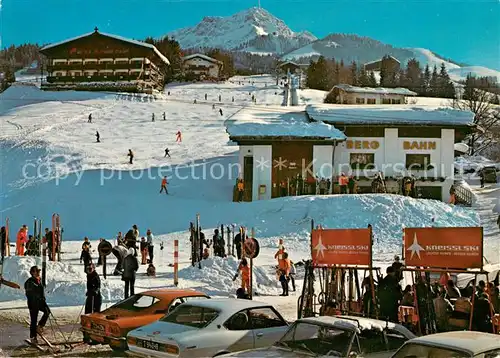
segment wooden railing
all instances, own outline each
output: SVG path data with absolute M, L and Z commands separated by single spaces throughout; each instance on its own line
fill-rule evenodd
M 457 204 L 461 204 L 467 206 L 472 206 L 472 205 L 474 201 L 474 195 L 471 190 L 467 187 L 461 185 L 461 182 L 456 182 L 454 185 L 456 201 Z

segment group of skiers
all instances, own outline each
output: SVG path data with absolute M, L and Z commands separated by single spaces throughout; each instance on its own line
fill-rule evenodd
M 416 321 L 420 322 L 422 333 L 427 334 L 446 331 L 460 328 L 467 329 L 470 314 L 473 310 L 472 324 L 474 330 L 485 332 L 493 332 L 492 323 L 493 314 L 500 312 L 499 276 L 492 282 L 479 281 L 478 286 L 474 289 L 474 279 L 469 283 L 465 289 L 459 289 L 448 273 L 443 273 L 437 282 L 431 283 L 429 272 L 417 273 L 415 285 L 407 285 L 403 291 L 401 285 L 403 264 L 397 255 L 393 264 L 386 269 L 386 277 L 378 279 L 378 284 L 374 284 L 375 294 L 379 309 L 379 317 L 395 323 L 402 322 L 412 328 Z M 369 317 L 375 317 L 375 305 L 369 277 L 362 282 L 365 292 L 363 299 L 363 313 Z M 417 318 L 402 316 L 401 306 L 413 308 Z M 472 301 L 473 291 L 475 296 Z M 464 322 L 461 328 L 460 322 Z
M 54 254 L 58 252 L 59 248 L 59 243 L 57 237 L 49 228 L 45 228 L 41 243 L 39 238 L 29 234 L 28 231 L 27 225 L 23 225 L 16 234 L 16 249 L 15 254 L 18 256 L 40 256 L 42 242 L 47 244 L 47 254 L 50 261 L 55 261 Z M 6 248 L 6 227 L 2 226 L 0 230 L 1 246 L 2 251 L 5 256 Z

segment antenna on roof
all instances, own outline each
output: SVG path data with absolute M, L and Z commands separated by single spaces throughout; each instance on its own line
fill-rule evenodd
M 97 34 L 98 30 L 98 28 L 97 25 L 94 29 L 94 33 L 95 31 Z

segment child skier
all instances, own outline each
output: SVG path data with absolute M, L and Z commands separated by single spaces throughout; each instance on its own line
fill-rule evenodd
M 245 290 L 246 294 L 250 292 L 250 268 L 246 259 L 247 258 L 243 258 L 240 263 L 238 267 L 238 271 L 233 278 L 233 282 L 234 281 L 238 278 L 239 273 L 241 273 L 241 288 Z
M 129 149 L 129 151 L 127 155 L 129 158 L 129 164 L 133 164 L 133 161 L 134 155 L 131 149 Z

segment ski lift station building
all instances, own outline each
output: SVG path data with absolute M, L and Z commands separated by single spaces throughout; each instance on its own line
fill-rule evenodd
M 454 144 L 460 141 L 473 130 L 474 113 L 443 107 L 403 105 L 348 105 L 316 104 L 304 108 L 270 107 L 243 109 L 226 122 L 226 128 L 231 140 L 239 145 L 239 176 L 244 182 L 244 200 L 249 201 L 269 199 L 284 195 L 305 194 L 317 194 L 316 182 L 321 179 L 330 179 L 329 193 L 339 193 L 338 176 L 342 173 L 355 176 L 359 193 L 371 192 L 371 182 L 379 172 L 383 172 L 388 192 L 400 193 L 401 178 L 411 175 L 415 176 L 419 197 L 448 201 L 450 188 L 454 180 Z M 289 192 L 290 182 L 301 188 Z M 285 182 L 287 189 L 282 190 Z

